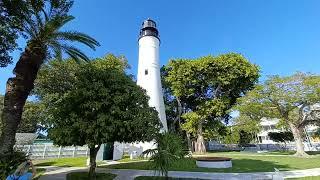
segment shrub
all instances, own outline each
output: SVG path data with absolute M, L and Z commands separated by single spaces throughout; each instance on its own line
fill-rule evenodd
M 14 151 L 14 152 L 1 155 L 0 160 L 0 179 L 6 179 L 7 176 L 11 174 L 16 170 L 17 166 L 28 159 L 27 155 L 23 152 L 19 151 Z
M 168 170 L 171 164 L 178 159 L 184 158 L 187 155 L 188 151 L 186 150 L 181 137 L 175 134 L 171 133 L 164 133 L 158 135 L 155 140 L 156 144 L 157 144 L 157 148 L 153 149 L 150 149 L 143 152 L 143 155 L 151 155 L 150 160 L 150 161 L 153 166 L 160 174 L 165 176 L 166 178 L 168 174 Z

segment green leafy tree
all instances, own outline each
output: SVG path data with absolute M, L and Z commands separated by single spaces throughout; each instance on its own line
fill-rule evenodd
M 38 74 L 37 78 L 35 82 L 35 87 L 33 93 L 37 98 L 43 102 L 46 102 L 47 107 L 48 106 L 62 96 L 67 92 L 74 89 L 74 82 L 76 81 L 76 77 L 75 73 L 77 72 L 80 67 L 78 63 L 77 63 L 71 59 L 68 59 L 63 61 L 57 60 L 53 60 L 46 64 L 44 64 Z M 99 58 L 93 59 L 90 63 L 101 70 L 106 69 L 114 69 L 119 71 L 124 72 L 129 68 L 128 62 L 126 58 L 122 56 L 116 56 L 112 54 L 107 54 L 106 56 Z
M 289 142 L 293 141 L 294 139 L 292 132 L 291 132 L 285 131 L 287 132 L 269 132 L 268 135 L 270 138 L 272 140 L 276 142 L 280 142 L 285 144 L 285 148 L 286 147 L 286 143 Z
M 204 153 L 205 151 L 203 132 L 209 121 L 218 120 L 222 120 L 226 118 L 229 110 L 236 101 L 237 98 L 244 94 L 249 90 L 252 89 L 259 76 L 259 68 L 255 65 L 252 64 L 241 55 L 233 53 L 230 53 L 214 57 L 212 56 L 207 56 L 194 59 L 181 59 L 171 60 L 166 67 L 168 74 L 166 80 L 169 84 L 174 96 L 180 99 L 183 109 L 185 122 L 183 126 L 187 132 L 195 134 L 196 139 L 195 150 L 198 153 Z
M 165 176 L 166 179 L 168 179 L 168 171 L 172 164 L 176 161 L 185 157 L 187 154 L 182 138 L 178 135 L 174 133 L 165 133 L 161 134 L 158 134 L 155 139 L 155 144 L 156 142 L 157 146 L 155 149 L 149 149 L 143 152 L 144 155 L 150 155 L 150 159 L 149 162 L 152 163 L 154 169 L 156 169 L 160 174 Z
M 230 138 L 227 140 L 232 141 L 233 141 L 233 144 L 236 143 L 240 145 L 241 146 L 243 146 L 250 143 L 256 143 L 257 141 L 257 134 L 261 131 L 261 127 L 258 121 L 254 121 L 249 117 L 243 114 L 241 114 L 234 120 L 234 124 L 232 127 L 232 136 L 234 136 L 234 138 L 231 138 L 227 136 L 224 138 Z
M 224 125 L 223 122 L 219 121 L 208 121 L 208 124 L 207 124 L 203 134 L 204 134 L 204 138 L 207 140 L 215 140 L 221 142 L 224 136 L 226 136 L 228 132 L 227 130 L 227 126 Z
M 162 66 L 160 70 L 162 86 L 163 93 L 164 99 L 165 109 L 166 115 L 166 119 L 168 123 L 168 128 L 170 132 L 178 132 L 181 130 L 180 125 L 181 123 L 182 107 L 180 100 L 173 95 L 171 88 L 168 82 L 165 80 L 168 75 L 168 71 L 165 66 Z
M 226 144 L 239 144 L 240 139 L 239 132 L 234 130 L 234 127 L 227 127 L 227 132 L 225 136 L 223 138 L 222 142 Z
M 103 58 L 99 58 L 87 64 L 79 66 L 71 61 L 64 62 L 54 61 L 50 63 L 42 69 L 36 82 L 35 92 L 44 102 L 48 108 L 47 112 L 48 116 L 47 125 L 49 138 L 53 140 L 55 144 L 64 146 L 69 145 L 83 145 L 87 144 L 90 150 L 90 165 L 89 174 L 91 178 L 95 177 L 96 155 L 102 143 L 112 142 L 116 141 L 123 142 L 148 141 L 153 139 L 160 129 L 160 122 L 155 109 L 148 106 L 148 98 L 145 92 L 128 76 L 124 72 L 127 67 L 127 62 L 124 58 L 110 55 Z M 69 70 L 65 77 L 59 76 L 67 71 L 64 70 Z M 63 83 L 58 83 L 60 78 L 65 78 Z M 49 88 L 57 84 L 56 90 Z
M 75 18 L 67 14 L 74 1 L 66 0 L 30 0 L 12 1 L 6 0 L 2 2 L 0 10 L 10 22 L 5 24 L 5 33 L 21 33 L 28 43 L 15 66 L 13 72 L 15 76 L 8 79 L 6 87 L 4 102 L 4 106 L 2 114 L 2 128 L 0 140 L 0 154 L 11 152 L 15 141 L 15 133 L 20 123 L 23 110 L 27 98 L 34 86 L 34 82 L 37 76 L 38 71 L 43 63 L 51 57 L 54 57 L 60 60 L 62 59 L 63 52 L 79 62 L 90 60 L 85 54 L 75 47 L 67 43 L 70 42 L 78 42 L 93 49 L 100 44 L 88 35 L 74 31 L 59 31 L 63 26 Z M 16 47 L 15 40 L 18 36 L 13 36 L 6 45 L 4 49 L 10 51 Z M 8 55 L 0 51 L 2 57 L 1 62 L 3 67 L 9 63 Z M 24 16 L 16 24 L 15 19 Z M 16 7 L 17 2 L 22 7 Z M 19 10 L 14 10 L 15 7 Z
M 319 116 L 319 109 L 315 104 L 319 102 L 320 96 L 320 76 L 313 75 L 311 74 L 297 73 L 289 77 L 270 76 L 263 84 L 259 85 L 245 96 L 239 99 L 239 104 L 236 108 L 242 113 L 258 121 L 263 117 L 274 118 L 278 118 L 281 124 L 289 128 L 293 135 L 296 145 L 296 156 L 308 156 L 304 151 L 303 140 L 304 142 L 303 133 L 303 129 L 306 125 L 311 124 L 318 123 L 320 119 Z
M 35 133 L 40 130 L 46 130 L 41 125 L 45 120 L 45 114 L 44 109 L 45 109 L 43 104 L 39 102 L 26 102 L 23 112 L 22 117 L 21 123 L 19 125 L 17 131 L 19 133 Z

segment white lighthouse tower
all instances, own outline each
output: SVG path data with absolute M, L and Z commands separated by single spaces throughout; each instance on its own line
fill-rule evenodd
M 137 78 L 137 84 L 143 88 L 147 91 L 147 95 L 150 97 L 149 104 L 150 107 L 155 107 L 159 114 L 159 117 L 163 126 L 162 131 L 168 131 L 166 118 L 165 111 L 163 96 L 161 81 L 160 73 L 159 56 L 159 48 L 160 42 L 159 33 L 156 27 L 156 22 L 150 19 L 146 19 L 142 24 L 142 27 L 140 31 L 139 42 L 139 60 Z

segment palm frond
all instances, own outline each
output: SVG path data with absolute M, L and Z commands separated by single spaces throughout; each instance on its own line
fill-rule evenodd
M 79 49 L 72 46 L 67 45 L 63 44 L 65 45 L 61 45 L 61 49 L 73 59 L 78 62 L 82 62 L 80 60 L 86 61 L 87 62 L 91 60 L 80 50 Z
M 147 155 L 145 156 L 151 155 L 152 157 L 152 155 L 157 153 L 159 151 L 156 149 L 148 149 L 142 152 L 142 156 Z
M 67 23 L 74 19 L 74 17 L 72 16 L 67 15 L 63 16 L 57 16 L 53 17 L 47 21 L 44 25 L 43 29 L 40 31 L 40 35 L 41 39 L 45 40 L 47 39 L 51 39 L 55 32 L 58 30 Z
M 65 32 L 57 32 L 54 34 L 54 38 L 57 38 L 59 40 L 66 40 L 75 42 L 79 42 L 84 44 L 91 48 L 91 49 L 95 50 L 96 45 L 97 46 L 100 46 L 99 42 L 95 40 L 95 39 L 83 33 L 78 32 L 74 31 L 69 31 Z
M 45 20 L 46 21 L 44 22 L 49 21 L 49 17 L 50 17 L 47 12 L 46 12 L 44 8 L 41 9 L 41 10 L 43 14 Z
M 50 48 L 52 49 L 54 54 L 54 58 L 60 61 L 62 61 L 62 49 L 60 44 L 58 43 L 60 42 L 55 41 L 51 41 L 49 44 Z

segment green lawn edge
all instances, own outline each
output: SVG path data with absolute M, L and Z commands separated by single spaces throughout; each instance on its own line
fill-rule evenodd
M 231 172 L 235 173 L 248 172 L 274 172 L 276 167 L 281 171 L 300 170 L 305 169 L 320 168 L 320 155 L 313 155 L 308 158 L 302 158 L 289 155 L 270 155 L 266 156 L 262 155 L 247 154 L 231 153 L 208 153 L 207 156 L 213 156 L 228 157 L 232 158 L 233 167 L 225 169 L 200 168 L 196 166 L 195 160 L 191 158 L 188 158 L 174 162 L 169 169 L 171 171 L 179 171 L 202 172 Z M 109 165 L 99 166 L 102 167 L 112 169 L 126 169 L 149 170 L 154 170 L 151 163 L 146 161 L 140 161 L 138 162 L 131 162 Z
M 88 172 L 71 172 L 66 175 L 66 180 L 87 180 L 88 178 Z M 110 173 L 96 173 L 96 180 L 113 180 L 117 175 Z

